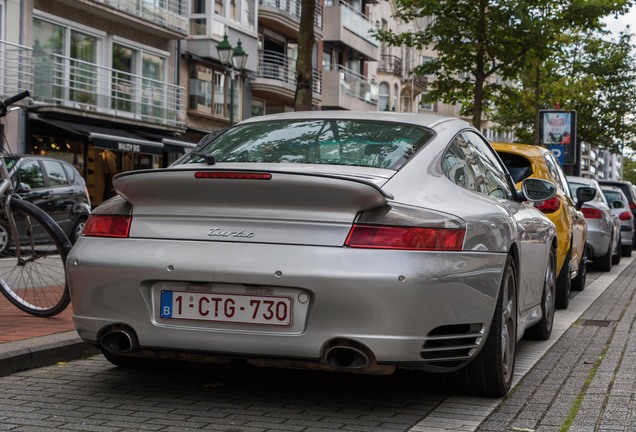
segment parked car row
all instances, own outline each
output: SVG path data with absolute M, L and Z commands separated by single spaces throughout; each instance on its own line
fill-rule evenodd
M 596 194 L 594 189 L 587 187 L 579 188 L 573 195 L 565 175 L 551 152 L 545 148 L 537 146 L 520 144 L 493 143 L 493 146 L 510 172 L 513 179 L 518 184 L 527 178 L 539 178 L 551 181 L 557 186 L 557 194 L 551 199 L 539 203 L 535 206 L 544 213 L 555 224 L 558 242 L 556 267 L 557 271 L 556 294 L 556 307 L 561 308 L 568 308 L 571 289 L 582 291 L 586 283 L 588 251 L 586 240 L 588 236 L 588 229 L 584 214 L 581 210 L 585 203 L 593 199 Z

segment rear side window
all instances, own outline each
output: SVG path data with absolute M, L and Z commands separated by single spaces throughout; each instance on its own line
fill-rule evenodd
M 66 173 L 68 179 L 70 183 L 74 183 L 75 181 L 76 173 L 74 169 L 71 165 L 63 163 L 63 167 Z
M 533 172 L 531 164 L 529 160 L 522 156 L 508 153 L 504 152 L 498 152 L 499 156 L 508 170 L 515 183 L 518 183 L 527 178 L 531 176 Z
M 48 161 L 44 160 L 46 161 L 42 161 L 45 169 L 48 180 L 50 186 L 55 186 L 68 185 L 69 183 L 67 178 L 66 173 L 61 163 L 56 161 Z
M 21 183 L 28 185 L 32 189 L 41 188 L 45 186 L 44 175 L 39 163 L 36 161 L 28 161 L 21 165 L 18 171 L 18 175 Z

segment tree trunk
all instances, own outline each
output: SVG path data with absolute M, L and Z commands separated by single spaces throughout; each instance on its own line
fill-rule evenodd
M 296 76 L 297 80 L 294 105 L 295 111 L 308 111 L 312 109 L 313 66 L 312 58 L 315 39 L 314 27 L 315 7 L 315 0 L 302 0 L 301 5 L 301 15 L 298 42 L 298 56 L 296 62 Z

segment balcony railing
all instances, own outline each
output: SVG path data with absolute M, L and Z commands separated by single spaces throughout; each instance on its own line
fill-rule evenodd
M 287 13 L 300 21 L 301 13 L 301 0 L 259 0 L 259 4 L 276 8 Z M 316 2 L 315 9 L 314 24 L 316 28 L 323 29 L 323 12 L 322 7 L 319 2 Z
M 172 127 L 180 127 L 184 124 L 179 120 L 184 118 L 180 98 L 184 92 L 183 88 L 168 83 L 74 59 L 64 56 L 47 54 L 49 55 L 33 55 L 34 72 L 33 98 L 37 101 L 107 114 Z
M 93 0 L 109 6 L 112 8 L 147 21 L 179 32 L 184 34 L 188 34 L 188 20 L 186 2 L 179 0 L 163 0 L 159 1 L 137 0 Z
M 373 83 L 364 76 L 340 65 L 338 65 L 339 84 L 341 93 L 351 96 L 376 106 L 379 93 L 377 85 Z
M 378 71 L 381 72 L 390 73 L 396 76 L 402 77 L 402 58 L 392 55 L 381 55 L 380 60 L 378 66 Z
M 275 51 L 265 50 L 259 53 L 259 61 L 257 73 L 258 77 L 276 80 L 295 86 L 297 81 L 296 76 L 296 65 L 295 60 Z M 313 80 L 312 91 L 320 95 L 322 91 L 322 79 L 320 70 L 313 68 Z
M 11 43 L 4 41 L 0 41 L 0 95 L 5 98 L 26 90 L 32 91 L 33 76 L 32 53 L 32 49 L 27 47 Z
M 324 6 L 332 6 L 337 5 L 341 6 L 340 10 L 342 26 L 365 40 L 374 46 L 379 47 L 379 42 L 370 32 L 377 27 L 368 17 L 344 1 L 332 0 L 327 0 Z

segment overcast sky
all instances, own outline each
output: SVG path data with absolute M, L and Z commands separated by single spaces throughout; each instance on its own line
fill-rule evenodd
M 630 31 L 632 34 L 636 34 L 636 7 L 632 7 L 632 8 L 628 14 L 621 16 L 616 19 L 610 18 L 604 19 L 609 29 L 613 32 L 614 35 L 618 35 L 619 31 L 625 30 L 628 25 L 630 26 Z

